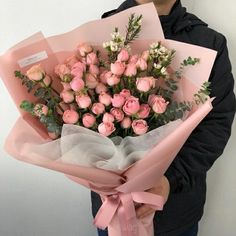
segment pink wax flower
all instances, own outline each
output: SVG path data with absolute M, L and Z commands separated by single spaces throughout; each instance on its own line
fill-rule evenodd
M 151 89 L 155 87 L 155 81 L 154 77 L 140 77 L 142 78 L 137 78 L 136 82 L 136 86 L 139 91 L 143 92 L 147 92 Z
M 124 113 L 121 109 L 117 108 L 112 108 L 110 112 L 114 117 L 116 121 L 121 122 L 124 118 Z
M 86 58 L 86 63 L 89 65 L 93 64 L 94 65 L 98 64 L 99 61 L 98 60 L 97 54 L 93 52 L 92 52 L 88 54 Z
M 148 117 L 151 109 L 149 105 L 147 104 L 141 104 L 140 107 L 140 109 L 137 114 L 140 119 L 144 119 Z
M 128 64 L 124 73 L 125 76 L 131 77 L 136 75 L 137 73 L 137 69 L 136 64 L 132 63 Z
M 111 75 L 111 77 L 107 77 L 107 83 L 109 86 L 113 86 L 119 84 L 120 82 L 120 77 L 119 77 L 115 75 Z
M 95 75 L 88 73 L 87 72 L 85 79 L 86 85 L 89 89 L 93 89 L 96 88 L 96 87 L 98 83 L 98 81 Z
M 35 115 L 38 117 L 42 117 L 40 116 L 44 115 L 46 116 L 48 113 L 48 107 L 46 105 L 38 103 L 38 104 L 35 105 L 33 110 Z
M 134 120 L 132 123 L 132 128 L 135 134 L 140 135 L 141 135 L 145 134 L 148 130 L 149 127 L 148 126 L 146 121 L 141 119 L 139 120 Z
M 149 104 L 152 108 L 155 113 L 160 114 L 164 113 L 165 112 L 167 107 L 169 103 L 169 102 L 165 100 L 162 96 L 156 95 L 152 95 L 150 96 L 149 97 L 148 102 Z
M 108 88 L 102 83 L 98 83 L 95 89 L 96 93 L 99 94 L 103 92 L 107 92 Z
M 109 122 L 114 122 L 115 119 L 113 115 L 109 113 L 105 113 L 103 116 L 103 121 L 104 123 Z
M 82 57 L 86 56 L 86 54 L 87 54 L 93 51 L 93 50 L 92 46 L 86 43 L 81 43 L 83 44 L 80 44 L 77 46 L 77 50 Z
M 90 74 L 99 75 L 99 67 L 96 65 L 91 64 L 89 67 L 89 72 Z
M 99 96 L 99 102 L 105 105 L 105 106 L 109 106 L 111 103 L 111 96 L 105 92 L 101 92 Z
M 74 110 L 70 110 L 72 109 L 64 111 L 63 116 L 63 118 L 62 116 L 64 122 L 67 124 L 74 124 L 78 122 L 79 118 L 79 114 Z
M 126 89 L 122 89 L 122 92 L 121 90 L 120 95 L 122 95 L 125 99 L 131 96 L 131 94 L 130 90 Z
M 43 79 L 45 75 L 46 74 L 44 70 L 41 66 L 42 65 L 35 65 L 31 67 L 26 73 L 27 76 L 30 80 L 35 81 L 39 81 Z
M 125 129 L 127 129 L 131 127 L 131 125 L 132 121 L 131 121 L 130 117 L 124 117 L 124 118 L 121 122 L 121 127 Z
M 92 110 L 92 111 L 95 115 L 99 115 L 103 113 L 104 113 L 105 109 L 105 108 L 104 104 L 100 103 L 94 103 L 91 110 Z
M 105 136 L 109 136 L 116 130 L 114 124 L 111 122 L 107 122 L 99 124 L 98 129 L 99 133 Z
M 116 108 L 119 108 L 123 106 L 125 102 L 125 99 L 122 95 L 118 94 L 114 94 L 112 99 L 111 100 L 112 102 L 112 106 Z
M 123 62 L 125 62 L 129 60 L 129 54 L 127 50 L 126 49 L 122 49 L 118 55 L 117 60 Z
M 136 67 L 142 71 L 145 71 L 147 68 L 147 64 L 146 60 L 141 57 L 141 59 L 140 57 L 136 63 Z
M 119 76 L 123 74 L 125 70 L 126 67 L 125 64 L 119 61 L 114 62 L 116 63 L 111 63 L 111 72 L 115 75 Z
M 88 108 L 91 104 L 92 103 L 91 99 L 88 95 L 82 94 L 76 96 L 76 101 L 79 107 L 83 109 L 84 109 Z
M 95 116 L 89 113 L 87 113 L 83 115 L 82 122 L 84 127 L 89 128 L 93 127 L 96 121 L 96 118 L 94 117 Z
M 85 84 L 83 80 L 77 77 L 75 77 L 70 83 L 71 89 L 77 92 L 78 91 L 82 91 L 80 90 L 84 89 Z
M 139 99 L 135 97 L 132 96 L 128 98 L 127 99 L 123 107 L 123 111 L 128 115 L 133 115 L 137 113 L 140 109 Z
M 60 94 L 60 96 L 65 103 L 70 103 L 74 101 L 74 95 L 73 91 L 69 90 L 63 90 Z

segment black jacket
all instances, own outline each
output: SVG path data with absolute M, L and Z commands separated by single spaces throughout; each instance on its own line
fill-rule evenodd
M 171 192 L 162 212 L 157 212 L 154 219 L 155 235 L 168 236 L 177 236 L 188 229 L 192 225 L 200 220 L 203 214 L 206 192 L 206 174 L 217 158 L 221 155 L 230 136 L 231 132 L 231 128 L 236 108 L 235 96 L 233 91 L 234 85 L 234 80 L 231 71 L 231 64 L 229 60 L 225 36 L 211 29 L 202 21 L 194 15 L 186 12 L 186 9 L 181 4 L 179 0 L 177 0 L 168 16 L 160 16 L 162 26 L 166 38 L 201 46 L 216 50 L 218 53 L 210 78 L 211 84 L 211 97 L 217 97 L 213 102 L 213 109 L 207 116 L 198 126 L 190 136 L 165 174 L 170 182 Z M 103 18 L 137 5 L 136 0 L 127 0 L 117 9 L 103 14 Z M 96 212 L 96 203 L 93 207 L 94 215 Z M 94 192 L 91 199 L 95 199 Z

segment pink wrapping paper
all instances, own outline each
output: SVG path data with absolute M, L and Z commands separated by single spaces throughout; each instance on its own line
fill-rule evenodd
M 68 178 L 100 194 L 104 202 L 95 220 L 95 224 L 103 228 L 108 226 L 109 236 L 153 236 L 153 228 L 152 221 L 154 213 L 141 221 L 136 219 L 133 202 L 147 203 L 157 210 L 161 210 L 163 206 L 163 201 L 162 197 L 144 192 L 146 190 L 156 185 L 167 169 L 191 133 L 212 108 L 210 98 L 205 104 L 194 108 L 185 121 L 177 127 L 175 131 L 169 135 L 157 145 L 141 160 L 137 162 L 120 175 L 110 171 L 63 163 L 60 158 L 53 160 L 38 153 L 29 153 L 29 147 L 33 144 L 41 145 L 52 141 L 47 136 L 46 131 L 38 121 L 19 109 L 21 115 L 6 140 L 5 149 L 10 155 L 19 160 L 66 174 Z M 216 51 L 171 40 L 165 40 L 154 4 L 147 4 L 132 8 L 108 18 L 91 22 L 83 25 L 70 32 L 45 39 L 41 33 L 36 34 L 8 50 L 0 59 L 0 75 L 15 103 L 19 108 L 20 101 L 27 99 L 35 102 L 35 97 L 29 94 L 21 84 L 19 80 L 15 79 L 13 72 L 17 70 L 27 71 L 34 63 L 20 69 L 19 60 L 41 52 L 46 52 L 47 56 L 40 63 L 48 73 L 52 73 L 52 68 L 69 56 L 78 43 L 86 41 L 99 48 L 101 44 L 109 38 L 112 31 L 116 25 L 123 34 L 130 13 L 143 14 L 143 25 L 139 39 L 132 46 L 133 51 L 140 52 L 148 48 L 150 43 L 162 40 L 164 45 L 177 51 L 172 67 L 176 69 L 181 61 L 189 56 L 200 58 L 200 64 L 186 69 L 181 84 L 184 100 L 193 100 L 193 94 L 197 92 L 204 81 L 208 80 L 216 55 Z M 62 86 L 54 80 L 54 86 L 60 91 Z

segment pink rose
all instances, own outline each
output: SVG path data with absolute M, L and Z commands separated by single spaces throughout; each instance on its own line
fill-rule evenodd
M 90 45 L 86 43 L 81 43 L 83 44 L 79 44 L 77 47 L 77 49 L 79 53 L 82 57 L 87 56 L 85 55 L 93 51 L 93 49 Z
M 82 79 L 83 75 L 83 74 L 86 70 L 86 64 L 83 63 L 79 61 L 80 62 L 78 62 L 75 64 L 73 66 L 71 70 L 71 74 L 76 77 L 78 77 Z
M 96 76 L 88 73 L 86 75 L 85 82 L 86 80 L 86 85 L 89 89 L 93 89 L 96 88 L 96 87 L 98 83 Z
M 149 56 L 149 51 L 147 50 L 143 52 L 141 57 L 146 61 L 148 60 Z
M 147 63 L 143 58 L 139 58 L 137 62 L 136 63 L 136 67 L 142 71 L 146 70 L 147 68 Z
M 65 103 L 70 103 L 74 101 L 74 95 L 73 91 L 69 90 L 63 90 L 60 94 L 60 96 Z
M 34 110 L 34 114 L 38 117 L 41 117 L 43 115 L 47 116 L 48 112 L 48 107 L 46 105 L 42 104 L 36 104 L 34 107 L 33 112 Z
M 99 124 L 98 129 L 99 133 L 105 136 L 109 136 L 116 130 L 114 124 L 111 122 L 107 122 Z
M 133 115 L 137 113 L 140 109 L 139 99 L 135 97 L 132 96 L 128 98 L 127 99 L 123 107 L 123 111 L 128 115 Z
M 62 82 L 61 83 L 62 85 L 64 90 L 71 90 L 71 88 L 70 83 Z
M 39 81 L 43 79 L 46 74 L 42 67 L 40 66 L 42 65 L 35 65 L 31 67 L 26 73 L 27 76 L 29 80 L 35 81 Z
M 165 100 L 162 96 L 156 95 L 152 96 L 149 96 L 149 103 L 151 106 L 154 112 L 158 114 L 161 114 L 165 112 L 168 104 L 169 104 L 169 102 Z
M 112 76 L 107 78 L 107 83 L 109 86 L 113 86 L 119 84 L 120 82 L 120 78 L 118 76 L 114 75 L 112 75 Z
M 67 110 L 63 113 L 63 117 L 62 117 L 64 122 L 67 124 L 73 124 L 77 123 L 79 119 L 79 115 L 76 111 L 72 110 Z
M 146 133 L 147 132 L 149 127 L 148 126 L 146 121 L 145 120 L 141 120 L 142 119 L 138 120 L 134 120 L 132 123 L 132 126 L 134 133 L 138 135 L 142 135 Z
M 84 109 L 88 108 L 91 104 L 92 103 L 91 99 L 88 95 L 82 94 L 76 96 L 76 101 L 79 107 L 83 109 Z
M 89 67 L 89 72 L 90 74 L 99 75 L 99 67 L 96 65 L 91 64 Z
M 56 108 L 57 113 L 62 116 L 65 110 L 71 109 L 70 108 L 70 106 L 64 102 L 61 102 L 59 103 L 60 107 L 58 105 Z
M 123 74 L 125 70 L 125 66 L 126 68 L 125 64 L 119 61 L 114 62 L 116 63 L 111 63 L 111 72 L 116 75 L 119 76 Z
M 132 55 L 130 58 L 129 63 L 132 64 L 136 64 L 137 60 L 138 62 L 139 56 L 137 55 Z
M 95 123 L 96 122 L 96 118 L 91 114 L 89 113 L 87 113 L 83 115 L 82 122 L 84 126 L 84 127 L 89 128 L 93 127 L 93 126 Z
M 124 118 L 121 123 L 121 127 L 125 129 L 129 129 L 131 126 L 132 121 L 131 121 L 130 117 L 124 117 Z
M 112 108 L 110 112 L 114 117 L 116 121 L 121 122 L 124 118 L 124 114 L 122 110 L 118 108 Z
M 109 106 L 111 103 L 111 96 L 105 92 L 101 92 L 99 96 L 99 102 L 105 105 L 105 106 Z
M 138 116 L 138 118 L 143 119 L 147 118 L 149 115 L 151 109 L 149 105 L 147 104 L 141 104 L 140 107 L 140 109 L 137 114 Z
M 99 94 L 103 92 L 105 92 L 109 89 L 102 83 L 98 83 L 95 89 L 96 93 Z
M 122 92 L 121 90 L 120 95 L 122 95 L 125 99 L 131 96 L 131 94 L 130 90 L 126 89 L 122 89 Z
M 79 78 L 75 77 L 70 83 L 70 85 L 72 89 L 72 90 L 77 91 L 82 91 L 80 90 L 84 89 L 84 87 L 85 85 L 83 80 Z
M 66 75 L 70 74 L 71 72 L 68 66 L 64 64 L 60 64 L 56 66 L 54 71 L 56 75 L 58 75 L 63 81 L 63 77 Z
M 124 105 L 125 101 L 125 99 L 122 95 L 118 94 L 114 94 L 112 100 L 111 98 L 112 104 L 112 106 L 118 108 L 122 107 Z
M 129 54 L 127 50 L 126 49 L 122 49 L 118 55 L 117 60 L 123 62 L 125 62 L 129 60 Z
M 140 77 L 142 78 L 137 78 L 136 83 L 137 89 L 142 92 L 147 92 L 151 89 L 155 87 L 155 81 L 154 77 Z
M 107 78 L 108 78 L 112 76 L 112 72 L 110 71 L 104 70 L 106 71 L 104 71 L 101 73 L 99 79 L 100 77 L 100 81 L 104 84 L 107 84 Z
M 86 63 L 89 65 L 94 64 L 92 65 L 98 64 L 99 61 L 98 60 L 97 54 L 93 52 L 92 52 L 88 54 L 86 58 Z
M 105 113 L 103 116 L 103 121 L 104 123 L 109 122 L 114 122 L 115 119 L 113 115 L 109 113 Z
M 78 61 L 77 57 L 74 55 L 69 57 L 65 60 L 65 64 L 70 68 L 72 68 Z
M 105 108 L 104 104 L 100 103 L 94 103 L 91 110 L 92 110 L 92 111 L 95 115 L 99 115 L 103 113 L 104 113 L 105 109 Z
M 132 63 L 133 64 L 128 64 L 124 73 L 125 76 L 131 77 L 136 75 L 137 73 L 137 69 L 136 64 Z

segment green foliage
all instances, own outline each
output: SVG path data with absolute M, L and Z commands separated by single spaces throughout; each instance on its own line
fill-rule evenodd
M 25 100 L 21 102 L 20 107 L 21 109 L 25 110 L 25 111 L 30 113 L 33 114 L 34 104 L 26 100 Z
M 194 94 L 194 99 L 196 104 L 199 105 L 201 103 L 203 104 L 207 99 L 210 94 L 211 89 L 210 88 L 211 83 L 207 81 L 206 83 L 205 81 L 201 87 L 201 89 L 196 93 L 198 94 Z
M 27 88 L 28 93 L 29 93 L 33 90 L 36 85 L 37 84 L 33 81 L 29 80 L 27 76 L 21 73 L 21 71 L 15 71 L 14 73 L 16 78 L 18 78 L 22 81 L 22 85 L 25 85 Z

